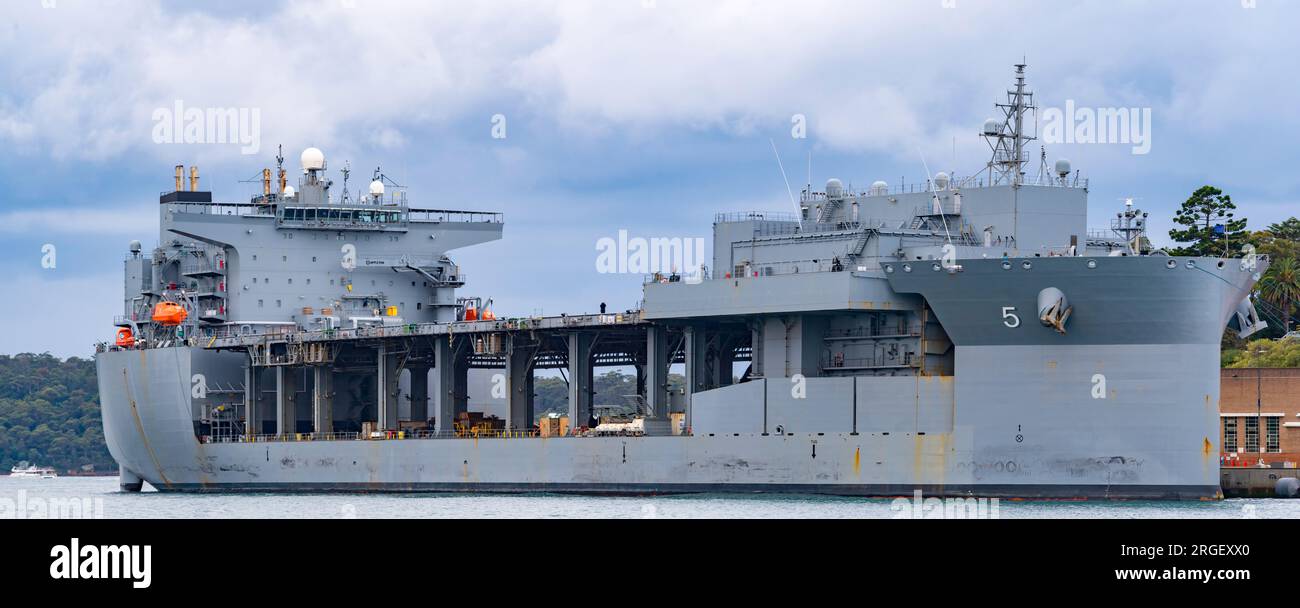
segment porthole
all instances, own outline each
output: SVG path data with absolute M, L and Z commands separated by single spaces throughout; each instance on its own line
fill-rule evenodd
M 1176 267 L 1176 261 L 1172 259 L 1171 259 L 1166 262 L 1167 269 L 1168 268 L 1172 269 Z
M 1022 263 L 1022 268 L 1026 270 L 1028 270 L 1032 268 L 1032 263 L 1027 260 L 1023 262 Z
M 1091 269 L 1095 269 L 1097 266 L 1097 262 L 1094 260 L 1088 260 L 1086 264 L 1087 268 Z

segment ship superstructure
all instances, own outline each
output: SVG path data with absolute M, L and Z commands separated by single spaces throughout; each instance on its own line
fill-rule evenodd
M 983 124 L 992 157 L 981 172 L 961 179 L 941 172 L 913 185 L 878 182 L 859 192 L 832 178 L 821 191 L 805 186 L 796 213 L 735 213 L 716 216 L 711 271 L 648 278 L 642 309 L 612 314 L 497 319 L 480 299 L 457 296 L 465 281 L 448 252 L 501 237 L 500 214 L 416 208 L 378 170 L 366 196 L 331 198 L 323 154 L 311 148 L 301 158 L 304 174 L 296 190 L 264 170 L 262 194 L 243 204 L 217 204 L 193 182 L 160 197 L 161 246 L 147 255 L 132 245 L 120 339 L 97 354 L 107 442 L 130 490 L 145 481 L 162 490 L 372 490 L 633 492 L 754 491 L 900 496 L 918 489 L 937 495 L 1197 498 L 1218 496 L 1218 343 L 1230 315 L 1251 308 L 1246 297 L 1266 262 L 1164 256 L 1141 235 L 1146 216 L 1129 207 L 1107 235 L 1087 231 L 1087 181 L 1064 160 L 1027 175 L 1031 99 L 1020 64 L 999 118 Z M 595 367 L 632 366 L 637 372 L 636 412 L 616 420 L 601 418 L 592 403 Z M 467 376 L 473 368 L 498 370 L 507 412 L 498 422 L 468 409 Z M 562 369 L 569 386 L 568 416 L 536 418 L 532 377 L 540 369 Z M 674 365 L 682 369 L 683 388 L 668 381 Z

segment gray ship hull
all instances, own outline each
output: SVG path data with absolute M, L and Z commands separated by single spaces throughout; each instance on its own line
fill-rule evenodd
M 688 436 L 365 440 L 203 444 L 196 439 L 188 388 L 193 369 L 217 354 L 199 348 L 179 347 L 103 352 L 97 356 L 106 441 L 128 480 L 140 477 L 161 491 L 460 491 L 643 494 L 698 492 L 787 492 L 863 496 L 906 496 L 918 489 L 930 495 L 1066 499 L 1208 499 L 1218 497 L 1218 333 L 1190 329 L 1208 321 L 1219 328 L 1250 277 L 1232 270 L 1214 270 L 1221 280 L 1194 280 L 1154 259 L 1105 260 L 1134 268 L 1102 291 L 1080 293 L 1075 302 L 1082 314 L 1076 332 L 1062 336 L 1028 318 L 1034 339 L 1002 344 L 990 334 L 956 334 L 956 375 L 943 377 L 809 378 L 806 421 L 777 429 L 788 379 L 778 378 L 723 387 L 695 395 L 695 417 L 706 417 L 711 407 L 726 407 L 731 419 L 760 421 L 750 428 Z M 972 263 L 961 282 L 942 273 L 892 285 L 899 291 L 924 293 L 948 327 L 976 327 L 988 320 L 954 318 L 982 307 L 958 301 L 960 292 L 997 304 L 1008 300 L 1028 311 L 1037 286 L 1071 278 L 1048 269 L 1027 286 L 1000 280 L 994 261 Z M 1157 328 L 1179 338 L 1163 344 L 1144 343 L 1140 335 L 1099 339 L 1104 326 L 1086 313 L 1100 310 L 1122 292 L 1128 314 L 1119 329 L 1134 330 L 1133 318 L 1181 317 L 1190 331 L 1178 332 L 1167 322 Z M 1106 374 L 1104 393 L 1099 398 L 1094 380 L 1097 373 Z M 959 283 L 970 280 L 984 288 L 963 290 Z M 1083 265 L 1077 257 L 1058 264 Z

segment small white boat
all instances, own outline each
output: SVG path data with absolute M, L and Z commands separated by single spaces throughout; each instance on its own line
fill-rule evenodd
M 49 479 L 56 478 L 57 474 L 53 468 L 45 467 L 39 467 L 30 464 L 26 461 L 22 461 L 17 465 L 11 468 L 10 477 L 27 477 Z

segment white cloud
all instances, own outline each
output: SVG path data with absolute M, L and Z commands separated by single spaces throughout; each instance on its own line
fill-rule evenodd
M 158 220 L 157 205 L 114 208 L 65 208 L 46 210 L 24 210 L 0 212 L 0 233 L 31 235 L 35 234 L 116 235 L 126 234 L 135 235 L 155 233 Z
M 1293 127 L 1297 88 L 1278 81 L 1296 47 L 1280 7 L 1266 5 L 1248 12 L 1230 3 L 1153 2 L 1130 6 L 965 1 L 948 10 L 938 2 L 785 2 L 660 0 L 650 9 L 635 1 L 577 0 L 554 2 L 436 3 L 293 1 L 253 18 L 164 9 L 160 4 L 64 0 L 52 11 L 34 3 L 6 3 L 0 10 L 13 25 L 0 39 L 8 65 L 0 70 L 0 86 L 30 95 L 0 106 L 0 140 L 43 149 L 56 158 L 107 159 L 141 149 L 172 162 L 176 149 L 150 141 L 151 111 L 180 99 L 195 107 L 257 107 L 262 113 L 264 150 L 275 143 L 345 147 L 358 140 L 389 149 L 406 144 L 408 127 L 480 118 L 485 108 L 520 99 L 534 116 L 562 121 L 572 133 L 650 138 L 663 128 L 717 130 L 737 136 L 788 128 L 791 114 L 807 115 L 816 144 L 840 150 L 889 152 L 911 160 L 917 147 L 948 151 L 952 133 L 972 134 L 1009 78 L 1010 62 L 1030 54 L 1031 80 L 1050 102 L 1085 97 L 1095 104 L 1149 103 L 1165 128 L 1230 129 L 1265 115 Z M 237 145 L 186 150 L 185 157 L 204 164 L 239 158 Z

